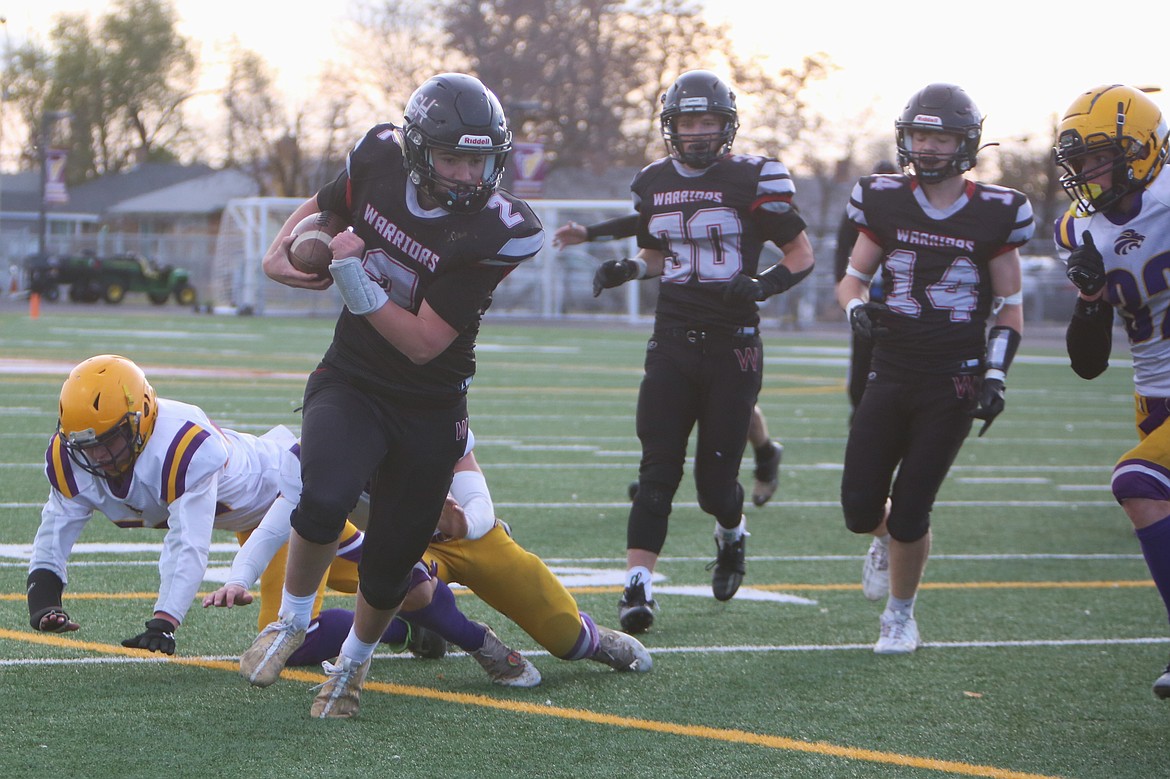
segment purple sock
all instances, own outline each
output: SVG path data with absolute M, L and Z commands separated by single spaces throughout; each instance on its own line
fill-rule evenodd
M 588 658 L 596 652 L 599 644 L 599 635 L 595 624 L 589 615 L 584 612 L 580 612 L 581 624 L 581 629 L 577 640 L 570 652 L 560 658 L 571 661 Z
M 402 648 L 408 639 L 409 635 L 409 628 L 402 618 L 396 616 L 391 622 L 389 626 L 382 636 L 380 642 L 390 645 L 396 648 Z
M 400 617 L 437 633 L 449 642 L 468 652 L 482 648 L 486 633 L 482 626 L 469 620 L 456 606 L 454 595 L 442 580 L 435 579 L 437 586 L 430 603 L 424 608 L 408 612 L 400 612 Z
M 1135 531 L 1151 575 L 1170 616 L 1170 515 L 1153 524 Z
M 331 660 L 339 655 L 343 641 L 347 637 L 353 622 L 353 613 L 345 609 L 329 609 L 321 612 L 316 619 L 311 622 L 307 632 L 305 641 L 289 658 L 287 666 L 315 666 L 326 660 Z

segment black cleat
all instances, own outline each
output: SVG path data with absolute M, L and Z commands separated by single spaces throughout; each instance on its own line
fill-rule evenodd
M 725 601 L 730 600 L 736 593 L 742 583 L 745 573 L 745 540 L 748 534 L 744 533 L 737 541 L 724 545 L 717 540 L 717 559 L 706 566 L 707 570 L 714 570 L 712 576 L 712 588 L 714 597 L 718 600 Z
M 630 634 L 644 633 L 652 626 L 658 606 L 654 600 L 647 600 L 645 593 L 645 586 L 639 579 L 625 588 L 623 595 L 619 602 L 619 620 L 623 631 Z
M 409 632 L 406 649 L 419 658 L 435 660 L 443 658 L 447 651 L 448 645 L 446 640 L 438 633 L 414 623 L 408 622 Z
M 777 490 L 779 483 L 779 470 L 783 453 L 783 446 L 776 441 L 769 442 L 770 456 L 762 460 L 757 458 L 755 472 L 755 482 L 751 496 L 752 502 L 756 507 L 763 507 Z

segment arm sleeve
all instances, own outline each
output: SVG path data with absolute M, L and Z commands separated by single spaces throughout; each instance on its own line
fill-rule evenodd
M 219 472 L 215 472 L 198 483 L 188 487 L 186 491 L 169 505 L 168 529 L 163 544 L 163 550 L 159 561 L 160 583 L 159 595 L 154 611 L 164 611 L 182 622 L 202 583 L 207 564 L 215 514 Z
M 450 493 L 464 510 L 468 524 L 467 540 L 474 540 L 482 537 L 495 526 L 496 519 L 491 495 L 482 472 L 474 470 L 457 471 L 453 477 Z
M 638 223 L 638 213 L 633 213 L 628 215 L 586 226 L 586 241 L 592 241 L 617 239 L 630 237 L 636 235 Z
M 291 532 L 291 514 L 296 505 L 282 496 L 276 499 L 261 522 L 253 531 L 233 559 L 227 582 L 239 584 L 250 589 L 260 577 L 278 551 L 289 539 Z
M 1113 315 L 1111 306 L 1100 300 L 1091 302 L 1078 298 L 1075 310 L 1066 332 L 1066 346 L 1073 371 L 1083 379 L 1094 379 L 1107 369 L 1112 345 L 1112 329 Z
M 42 510 L 42 518 L 34 539 L 28 572 L 40 569 L 50 570 L 64 583 L 68 582 L 66 568 L 69 555 L 80 534 L 92 516 L 91 511 L 73 501 L 65 499 L 54 488 Z

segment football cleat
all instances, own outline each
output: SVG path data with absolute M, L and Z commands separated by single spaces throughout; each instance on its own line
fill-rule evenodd
M 906 654 L 913 653 L 921 644 L 920 635 L 914 618 L 909 612 L 893 612 L 887 609 L 882 614 L 880 618 L 880 637 L 874 648 L 874 652 L 878 654 Z
M 1153 693 L 1160 699 L 1165 699 L 1170 698 L 1170 665 L 1168 665 L 1165 672 L 1164 671 L 1155 682 L 1153 686 Z
M 712 580 L 712 589 L 714 596 L 717 600 L 724 601 L 730 600 L 736 593 L 742 583 L 746 571 L 745 566 L 745 541 L 748 534 L 746 532 L 733 542 L 725 544 L 716 539 L 717 558 L 706 566 L 707 571 L 713 569 Z
M 274 683 L 286 665 L 289 658 L 304 641 L 306 633 L 305 629 L 297 629 L 291 621 L 285 621 L 283 618 L 266 626 L 241 657 L 239 674 L 253 686 L 265 687 Z
M 448 642 L 438 633 L 415 623 L 407 621 L 408 629 L 408 636 L 406 644 L 407 650 L 416 657 L 433 660 L 443 658 L 447 652 Z
M 599 643 L 597 649 L 588 659 L 605 664 L 619 672 L 649 672 L 653 665 L 651 655 L 641 642 L 632 636 L 598 625 Z
M 339 656 L 336 664 L 324 660 L 322 667 L 327 677 L 326 681 L 312 689 L 319 690 L 311 707 L 311 716 L 315 718 L 357 718 L 359 711 L 360 697 L 365 678 L 371 663 L 371 658 L 361 663 L 343 656 Z
M 752 503 L 757 507 L 763 507 L 777 490 L 779 483 L 779 470 L 783 453 L 783 446 L 776 441 L 769 442 L 770 456 L 762 460 L 757 458 L 755 472 L 755 482 L 752 493 Z
M 623 631 L 629 634 L 642 633 L 646 632 L 653 624 L 658 607 L 655 600 L 646 598 L 645 584 L 639 579 L 636 580 L 626 587 L 619 602 L 619 620 Z
M 889 567 L 889 542 L 883 543 L 875 537 L 872 541 L 863 563 L 862 580 L 862 590 L 865 597 L 872 601 L 877 601 L 888 597 L 890 580 Z
M 539 670 L 518 652 L 504 644 L 489 626 L 476 622 L 486 630 L 482 648 L 469 653 L 481 665 L 495 684 L 505 686 L 527 688 L 538 686 L 542 680 Z

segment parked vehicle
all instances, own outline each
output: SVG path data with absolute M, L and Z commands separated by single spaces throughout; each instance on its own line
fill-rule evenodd
M 49 256 L 33 255 L 25 259 L 24 266 L 30 292 L 35 292 L 51 302 L 58 299 L 61 287 L 67 286 L 69 300 L 76 302 L 92 303 L 102 299 L 111 304 L 120 303 L 129 292 L 144 292 L 152 303 L 162 306 L 172 297 L 178 305 L 193 306 L 197 301 L 197 292 L 190 282 L 188 270 L 160 265 L 139 254 L 124 254 L 101 256 L 86 253 L 79 255 Z

